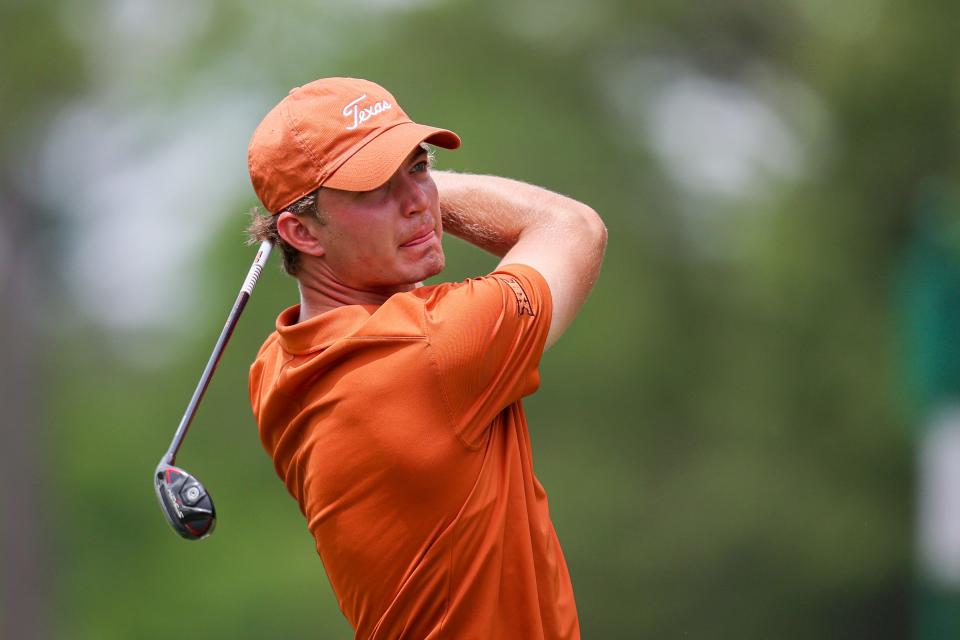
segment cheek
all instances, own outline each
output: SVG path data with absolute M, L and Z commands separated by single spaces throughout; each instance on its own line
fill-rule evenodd
M 397 250 L 392 230 L 386 229 L 381 225 L 360 223 L 354 225 L 344 226 L 331 236 L 331 242 L 329 254 L 330 260 L 342 267 L 348 272 L 361 272 L 382 271 L 385 265 L 393 262 L 396 258 Z

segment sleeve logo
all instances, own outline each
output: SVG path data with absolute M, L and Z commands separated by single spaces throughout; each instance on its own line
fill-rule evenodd
M 508 285 L 516 297 L 518 308 L 518 316 L 528 315 L 535 318 L 535 314 L 532 305 L 526 293 L 518 281 L 513 278 L 500 278 L 504 283 Z

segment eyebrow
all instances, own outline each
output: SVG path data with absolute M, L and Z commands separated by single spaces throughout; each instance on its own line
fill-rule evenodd
M 413 150 L 410 153 L 403 162 L 404 165 L 411 163 L 426 155 L 429 160 L 430 155 L 428 149 L 422 146 Z

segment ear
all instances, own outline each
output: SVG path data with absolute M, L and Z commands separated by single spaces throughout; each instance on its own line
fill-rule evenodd
M 284 211 L 278 214 L 277 225 L 277 232 L 285 242 L 302 253 L 319 257 L 324 255 L 325 251 L 319 236 L 319 223 L 299 217 L 288 211 Z

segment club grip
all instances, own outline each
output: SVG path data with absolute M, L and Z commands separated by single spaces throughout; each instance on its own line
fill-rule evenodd
M 261 245 L 242 286 L 241 291 L 251 295 L 256 284 L 269 257 L 273 243 L 265 239 Z

